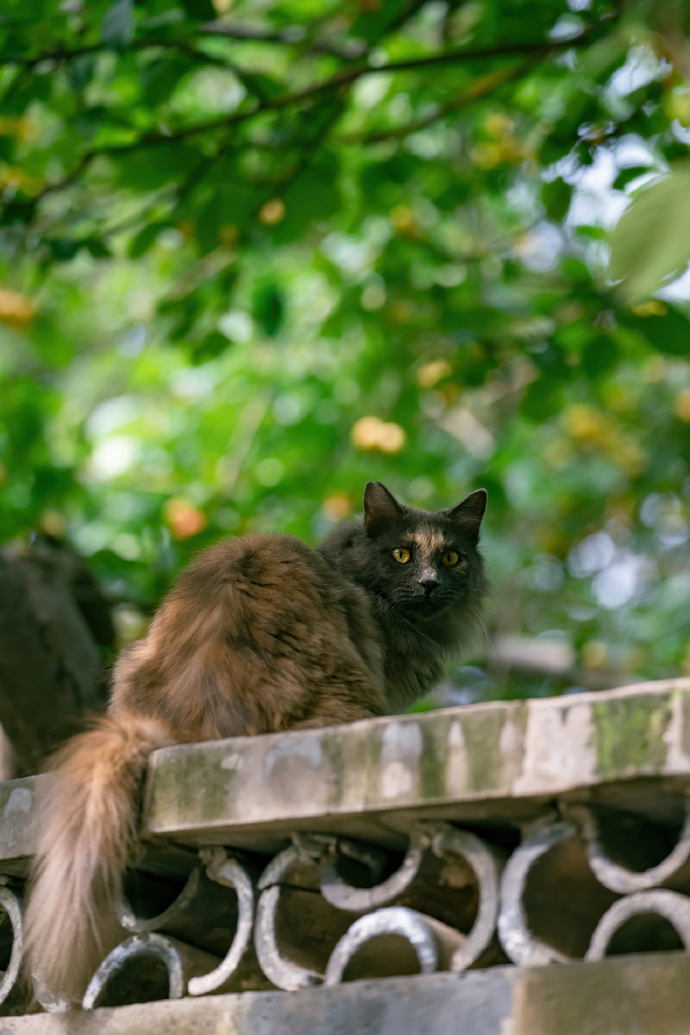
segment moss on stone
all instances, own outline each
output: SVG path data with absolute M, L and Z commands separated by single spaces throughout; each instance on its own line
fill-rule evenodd
M 634 770 L 657 770 L 663 765 L 666 755 L 666 747 L 663 736 L 670 720 L 670 700 L 666 695 L 662 698 L 642 695 L 610 699 L 592 704 L 592 712 L 597 760 L 597 774 L 603 778 L 616 778 Z
M 162 754 L 156 762 L 155 775 L 156 821 L 165 820 L 166 813 L 173 815 L 196 815 L 200 824 L 211 824 L 224 817 L 227 810 L 228 786 L 235 776 L 220 767 L 216 751 L 188 750 L 174 754 Z
M 673 693 L 680 695 L 681 701 L 682 726 L 681 737 L 681 749 L 686 756 L 690 756 L 690 693 L 677 690 Z
M 498 703 L 362 722 L 347 726 L 170 748 L 157 752 L 151 769 L 145 813 L 152 834 L 205 828 L 263 827 L 304 819 L 423 806 L 424 801 L 454 803 L 485 797 L 515 799 L 560 791 L 664 771 L 667 776 L 686 774 L 684 764 L 672 760 L 684 749 L 690 756 L 690 691 L 652 689 L 626 693 L 614 691 L 581 699 Z M 674 693 L 682 696 L 677 703 L 684 724 L 672 725 L 670 719 Z M 397 770 L 402 782 L 399 793 L 394 789 Z
M 424 800 L 430 800 L 445 797 L 445 773 L 448 747 L 447 742 L 447 733 L 445 725 L 435 724 L 420 724 L 423 741 L 423 749 L 420 761 L 420 792 Z
M 502 770 L 501 735 L 507 714 L 502 710 L 493 708 L 467 716 L 462 723 L 467 755 L 467 785 L 469 791 L 495 790 L 500 786 Z

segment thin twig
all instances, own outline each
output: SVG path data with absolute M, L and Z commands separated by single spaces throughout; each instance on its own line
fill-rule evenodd
M 350 85 L 363 76 L 377 74 L 422 69 L 460 62 L 482 61 L 493 57 L 537 51 L 542 57 L 556 50 L 572 47 L 582 43 L 588 34 L 584 33 L 567 41 L 516 43 L 504 43 L 472 50 L 454 50 L 424 58 L 412 59 L 375 67 L 361 66 L 343 70 L 326 80 L 295 92 L 260 102 L 250 109 L 227 116 L 184 127 L 169 133 L 149 133 L 128 144 L 91 149 L 82 156 L 77 166 L 64 179 L 48 185 L 36 196 L 35 200 L 68 186 L 96 157 L 121 155 L 149 147 L 167 146 L 192 137 L 236 126 L 263 112 L 278 111 L 314 98 L 318 95 Z
M 400 140 L 433 124 L 446 116 L 469 106 L 477 100 L 487 96 L 495 90 L 518 77 L 539 61 L 542 55 L 530 57 L 527 61 L 484 77 L 479 81 L 473 83 L 457 97 L 438 108 L 428 115 L 398 127 L 374 133 L 350 134 L 338 138 L 338 143 L 346 145 L 359 144 L 373 144 L 391 140 Z
M 63 64 L 82 57 L 104 52 L 110 49 L 102 42 L 71 49 L 57 49 L 28 58 L 20 55 L 0 53 L 0 64 L 16 64 L 30 71 L 41 63 L 48 62 Z M 127 44 L 127 49 L 139 51 L 152 48 L 179 50 L 204 62 L 225 68 L 238 74 L 234 63 L 193 46 L 188 40 L 174 40 L 163 38 L 146 37 L 139 39 L 134 39 Z

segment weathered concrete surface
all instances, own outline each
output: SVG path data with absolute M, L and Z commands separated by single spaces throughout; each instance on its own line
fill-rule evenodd
M 690 678 L 616 689 L 608 692 L 519 702 L 498 702 L 400 717 L 375 719 L 338 727 L 167 748 L 155 753 L 150 761 L 145 828 L 148 834 L 170 836 L 187 843 L 216 843 L 274 849 L 276 836 L 296 829 L 329 830 L 382 840 L 395 840 L 395 832 L 405 830 L 421 808 L 425 819 L 452 818 L 471 822 L 485 818 L 526 820 L 554 796 L 592 797 L 616 806 L 632 781 L 664 776 L 665 808 L 675 814 L 656 817 L 677 819 L 682 813 L 682 796 L 690 781 Z M 660 783 L 657 779 L 651 796 L 636 782 L 633 796 L 621 806 L 655 814 Z
M 597 963 L 579 963 L 537 968 L 499 968 L 469 972 L 460 977 L 449 973 L 353 983 L 335 988 L 310 989 L 292 993 L 260 992 L 158 1002 L 83 1013 L 42 1015 L 0 1019 L 0 1035 L 273 1035 L 447 1035 L 686 1035 L 690 1029 L 690 957 L 680 954 L 616 957 Z
M 30 859 L 34 852 L 37 831 L 35 820 L 42 795 L 48 787 L 49 775 L 40 775 L 0 783 L 0 874 L 26 876 Z M 188 874 L 196 860 L 196 854 L 187 849 L 179 849 L 171 844 L 149 845 L 143 858 L 141 868 L 163 876 L 182 878 Z
M 27 863 L 34 850 L 34 836 L 31 829 L 31 822 L 39 799 L 40 791 L 48 777 L 42 776 L 21 779 L 0 783 L 0 872 L 4 874 L 20 874 L 24 872 Z
M 274 852 L 293 830 L 329 831 L 391 844 L 403 844 L 415 818 L 519 822 L 543 813 L 544 804 L 557 796 L 582 801 L 590 799 L 668 822 L 682 820 L 684 795 L 690 786 L 690 678 L 619 688 L 600 693 L 518 702 L 498 702 L 401 717 L 383 718 L 323 729 L 181 746 L 158 751 L 151 757 L 143 833 L 192 845 L 214 843 Z M 22 873 L 33 850 L 31 820 L 47 776 L 0 783 L 0 873 Z M 184 860 L 156 858 L 151 870 L 185 871 Z
M 680 953 L 641 956 L 623 956 L 610 958 L 597 964 L 578 963 L 544 968 L 516 968 L 513 984 L 512 1017 L 504 1035 L 686 1035 L 690 1029 L 690 957 Z

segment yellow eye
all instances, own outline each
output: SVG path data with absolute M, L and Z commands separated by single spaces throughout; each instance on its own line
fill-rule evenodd
M 411 554 L 409 550 L 405 548 L 396 548 L 392 550 L 392 556 L 400 563 L 407 563 L 410 559 Z
M 443 554 L 441 559 L 443 564 L 446 566 L 454 566 L 458 563 L 459 559 L 459 555 L 456 551 L 452 550 L 448 550 Z

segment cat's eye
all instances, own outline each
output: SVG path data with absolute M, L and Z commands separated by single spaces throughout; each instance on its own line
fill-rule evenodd
M 409 550 L 405 548 L 394 548 L 392 551 L 392 555 L 394 559 L 400 563 L 407 563 L 410 559 L 411 554 Z
M 441 559 L 443 564 L 446 566 L 455 566 L 460 559 L 460 555 L 456 551 L 452 550 L 448 550 L 443 554 Z

